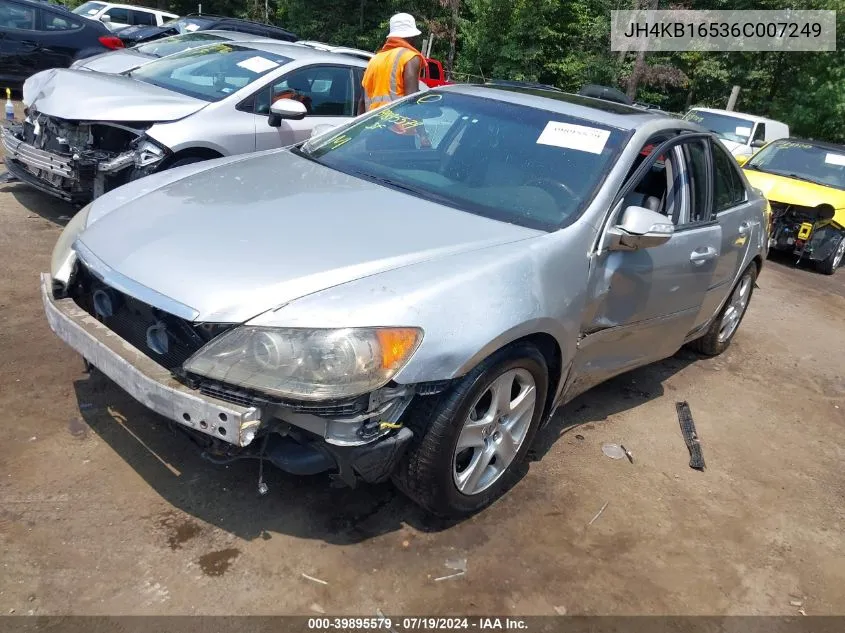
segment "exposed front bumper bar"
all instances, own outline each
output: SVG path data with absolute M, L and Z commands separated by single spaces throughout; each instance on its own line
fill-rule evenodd
M 36 148 L 16 138 L 7 127 L 0 128 L 0 133 L 7 160 L 11 159 L 22 163 L 31 169 L 42 170 L 64 178 L 72 178 L 74 174 L 70 159 Z
M 51 276 L 45 272 L 41 276 L 41 294 L 48 322 L 52 330 L 65 342 L 142 404 L 154 411 L 182 425 L 240 447 L 251 443 L 261 423 L 261 410 L 254 407 L 242 407 L 202 395 L 175 380 L 168 371 L 137 349 L 129 344 L 79 307 L 70 299 L 57 300 L 53 297 Z

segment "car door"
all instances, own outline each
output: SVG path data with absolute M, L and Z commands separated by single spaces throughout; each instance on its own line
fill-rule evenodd
M 109 20 L 106 24 L 110 30 L 115 31 L 130 26 L 130 17 L 128 9 L 121 7 L 111 7 L 102 13 L 103 16 L 108 16 Z
M 721 145 L 711 139 L 709 144 L 712 160 L 713 173 L 712 186 L 713 212 L 721 228 L 722 237 L 713 282 L 703 303 L 700 321 L 705 323 L 717 311 L 737 277 L 752 245 L 752 235 L 761 230 L 758 220 L 754 220 L 750 211 L 751 206 L 742 176 L 735 161 Z
M 37 59 L 40 46 L 37 29 L 38 17 L 38 10 L 33 6 L 9 0 L 0 0 L 0 75 L 8 81 L 21 82 L 37 70 Z
M 324 124 L 339 125 L 353 118 L 357 106 L 353 84 L 352 67 L 344 65 L 312 65 L 290 71 L 254 95 L 252 111 L 255 117 L 256 149 L 262 150 L 288 146 L 308 139 L 314 126 Z M 268 126 L 269 107 L 273 100 L 287 96 L 305 103 L 309 115 L 299 121 L 283 120 L 280 127 Z
M 710 211 L 708 134 L 685 134 L 662 144 L 659 140 L 646 145 L 641 153 L 648 154 L 617 195 L 591 259 L 585 312 L 582 319 L 582 332 L 570 378 L 570 394 L 579 393 L 612 376 L 671 355 L 681 347 L 688 333 L 694 329 L 717 266 L 721 239 L 721 227 Z M 618 224 L 627 206 L 642 206 L 667 216 L 674 225 L 674 233 L 665 243 L 649 248 L 634 250 L 613 250 L 609 230 Z
M 73 61 L 82 43 L 80 37 L 86 26 L 85 19 L 66 12 L 53 11 L 47 8 L 41 8 L 39 12 L 39 38 L 41 45 L 36 53 L 38 70 L 49 68 L 59 68 L 68 67 Z

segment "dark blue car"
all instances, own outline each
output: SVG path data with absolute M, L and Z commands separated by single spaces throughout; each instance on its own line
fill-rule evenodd
M 1 87 L 19 88 L 30 75 L 43 70 L 57 67 L 66 68 L 74 61 L 113 49 L 124 47 L 122 41 L 110 32 L 104 24 L 75 15 L 62 6 L 34 0 L 0 0 L 0 83 Z

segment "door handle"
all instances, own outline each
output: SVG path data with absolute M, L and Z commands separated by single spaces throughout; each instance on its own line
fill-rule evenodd
M 744 236 L 747 235 L 750 229 L 750 223 L 746 221 L 743 221 L 739 226 L 739 227 L 738 231 L 740 236 Z
M 707 247 L 694 250 L 690 256 L 690 261 L 696 265 L 701 265 L 707 261 L 714 259 L 718 256 L 718 252 L 714 247 Z
M 23 45 L 29 50 L 33 51 L 38 50 L 42 47 L 38 42 L 30 40 L 22 40 L 21 43 Z

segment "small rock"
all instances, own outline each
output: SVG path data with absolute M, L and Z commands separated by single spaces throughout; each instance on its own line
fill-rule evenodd
M 33 594 L 31 594 L 28 596 L 28 600 L 29 602 L 33 602 L 34 601 L 36 596 Z
M 320 605 L 316 603 L 312 603 L 309 607 L 311 611 L 321 614 L 325 614 L 325 611 Z
M 410 545 L 410 541 L 406 540 L 405 539 L 402 543 L 402 547 L 404 548 L 408 548 Z
M 13 614 L 15 613 L 15 609 L 14 608 L 10 608 L 12 609 L 9 609 L 9 614 Z
M 582 441 L 585 439 L 583 435 L 579 434 L 576 434 L 575 437 L 577 440 Z
M 31 441 L 35 441 L 37 440 L 37 436 L 32 436 L 29 440 L 29 441 L 33 442 Z
M 799 600 L 790 600 L 790 605 L 795 607 L 799 607 L 803 606 L 803 601 Z
M 679 479 L 679 475 L 675 474 L 674 477 L 675 479 Z
M 557 614 L 557 615 L 564 616 L 567 614 L 567 610 L 565 606 L 555 606 L 554 609 Z

